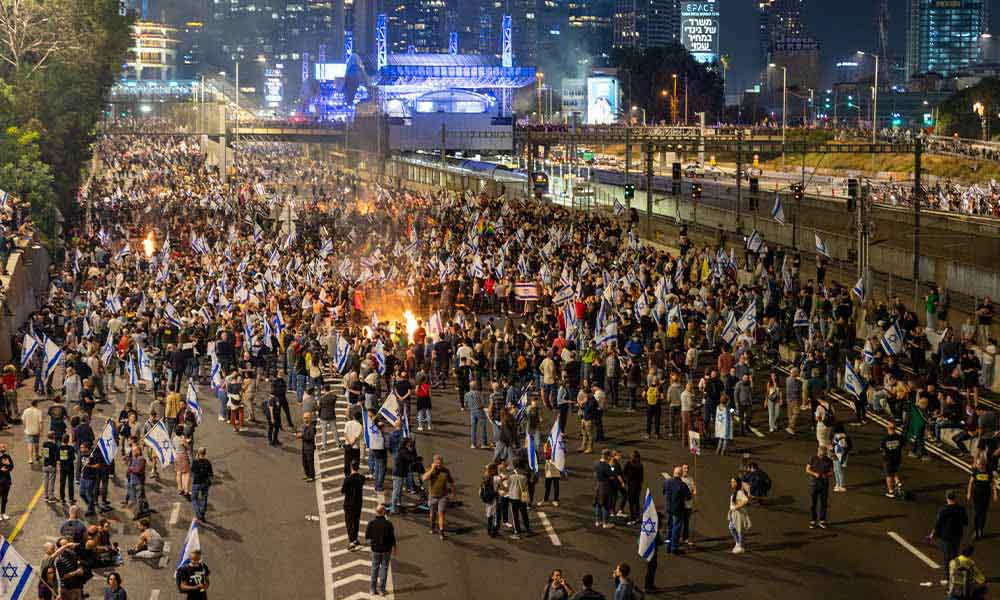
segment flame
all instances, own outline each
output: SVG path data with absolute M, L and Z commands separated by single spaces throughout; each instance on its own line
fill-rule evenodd
M 148 258 L 152 256 L 155 250 L 155 238 L 154 234 L 151 230 L 142 243 L 145 255 Z
M 418 327 L 417 320 L 411 310 L 407 309 L 404 313 L 404 317 L 406 324 L 406 329 L 408 338 L 411 343 L 413 342 L 413 337 L 414 333 Z

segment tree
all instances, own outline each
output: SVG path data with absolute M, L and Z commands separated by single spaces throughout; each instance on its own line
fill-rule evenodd
M 941 135 L 955 135 L 965 138 L 978 139 L 982 138 L 982 122 L 980 116 L 974 112 L 973 106 L 977 103 L 982 104 L 988 123 L 988 129 L 991 138 L 1000 134 L 1000 120 L 996 117 L 1000 110 L 1000 80 L 993 78 L 986 78 L 975 85 L 957 92 L 938 106 L 938 121 L 935 125 L 935 132 Z
M 622 73 L 618 74 L 625 86 L 625 102 L 647 109 L 648 120 L 672 122 L 670 104 L 674 91 L 674 74 L 677 78 L 678 122 L 684 122 L 685 106 L 685 84 L 687 91 L 687 111 L 691 118 L 698 112 L 706 112 L 706 121 L 715 121 L 719 119 L 724 104 L 722 78 L 716 71 L 694 60 L 693 56 L 680 44 L 673 43 L 666 46 L 649 48 L 642 51 L 630 48 L 620 48 L 613 51 L 611 61 Z

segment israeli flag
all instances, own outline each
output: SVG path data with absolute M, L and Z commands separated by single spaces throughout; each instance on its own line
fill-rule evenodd
M 152 382 L 154 377 L 151 365 L 151 360 L 149 356 L 143 348 L 139 347 L 137 350 L 137 355 L 138 373 L 140 380 Z
M 554 466 L 561 472 L 565 472 L 566 464 L 566 447 L 562 432 L 559 424 L 559 420 L 555 419 L 548 438 L 548 442 L 551 448 L 551 460 Z
M 0 190 L 0 208 L 6 208 L 8 203 L 9 195 L 7 191 Z
M 402 430 L 404 438 L 410 438 L 412 437 L 408 419 L 408 415 L 405 411 L 402 414 Z
M 567 303 L 564 308 L 563 313 L 567 335 L 570 336 L 576 331 L 578 321 L 576 313 L 576 309 L 574 303 Z
M 575 292 L 572 285 L 567 284 L 562 286 L 557 292 L 551 301 L 555 304 L 560 305 L 569 302 L 574 299 Z
M 740 330 L 746 332 L 753 328 L 756 324 L 756 300 L 753 300 L 747 308 L 743 315 L 740 318 L 737 325 Z
M 47 381 L 55 368 L 62 359 L 63 353 L 62 349 L 50 339 L 46 337 L 45 344 L 45 366 L 43 375 L 43 379 Z
M 386 370 L 386 360 L 381 342 L 374 349 L 373 354 L 375 358 L 377 365 L 377 370 L 380 375 L 384 375 Z
M 772 218 L 780 224 L 785 226 L 785 217 L 782 204 L 781 205 L 780 195 L 776 193 L 775 198 L 775 202 L 773 207 L 771 213 Z
M 731 312 L 721 335 L 723 340 L 730 345 L 734 343 L 738 336 L 739 330 L 736 324 L 735 314 Z
M 441 335 L 445 331 L 439 311 L 435 311 L 431 316 L 428 322 L 428 329 L 431 336 L 436 337 Z
M 263 230 L 258 223 L 254 223 L 253 238 L 255 243 L 259 244 L 263 236 Z
M 818 234 L 814 233 L 816 250 L 818 253 L 830 258 L 829 252 L 825 243 Z
M 853 288 L 852 293 L 858 297 L 861 302 L 865 302 L 865 284 L 863 275 L 857 282 Z
M 638 552 L 641 558 L 647 562 L 651 560 L 656 550 L 656 540 L 658 529 L 658 517 L 650 490 L 647 487 L 642 513 L 638 547 Z
M 272 338 L 273 332 L 270 324 L 265 318 L 263 326 L 263 343 L 269 350 L 272 349 Z
M 87 339 L 91 338 L 92 332 L 89 321 L 89 315 L 83 319 L 82 332 L 81 334 L 82 338 Z
M 280 335 L 283 331 L 285 329 L 285 325 L 281 313 L 279 306 L 276 311 L 276 314 L 273 320 L 274 330 L 276 335 Z
M 111 419 L 108 419 L 105 427 L 100 437 L 97 441 L 98 447 L 106 464 L 111 465 L 117 453 L 118 447 L 116 432 Z
M 0 572 L 2 576 L 0 580 L 0 600 L 27 600 L 35 595 L 30 584 L 34 575 L 34 569 L 14 548 L 12 544 L 4 537 L 0 535 Z
M 390 393 L 385 400 L 378 414 L 384 417 L 389 423 L 395 423 L 398 419 L 401 412 L 397 396 L 393 393 Z
M 139 380 L 137 370 L 134 362 L 130 354 L 128 360 L 126 364 L 126 369 L 128 376 L 128 382 L 130 386 L 136 386 Z
M 347 340 L 343 336 L 339 336 L 335 347 L 334 358 L 335 367 L 336 367 L 339 373 L 343 374 L 346 370 L 350 346 Z
M 614 201 L 614 213 L 616 217 L 620 217 L 624 214 L 625 210 L 625 206 L 616 198 Z
M 526 440 L 525 444 L 527 448 L 529 466 L 533 472 L 538 472 L 538 463 L 537 450 L 534 437 L 530 432 L 526 432 L 525 436 Z
M 160 464 L 166 466 L 174 463 L 175 455 L 175 450 L 166 427 L 162 421 L 158 421 L 149 431 L 144 438 L 144 443 L 152 449 L 156 454 Z
M 197 424 L 200 424 L 202 420 L 203 414 L 198 398 L 197 392 L 193 381 L 189 378 L 187 389 L 186 398 L 185 400 L 187 408 L 195 414 Z
M 809 319 L 804 309 L 798 307 L 794 315 L 793 323 L 793 327 L 808 327 L 810 323 Z
M 845 360 L 845 369 L 844 374 L 843 389 L 853 394 L 860 399 L 863 395 L 867 387 L 867 383 L 855 370 L 851 364 L 850 360 Z
M 26 333 L 22 344 L 22 352 L 20 364 L 20 368 L 22 369 L 26 368 L 30 360 L 34 354 L 41 346 L 41 342 L 35 337 L 29 333 Z
M 752 252 L 757 253 L 759 252 L 763 244 L 763 239 L 761 235 L 758 231 L 754 230 L 751 234 L 747 240 L 746 245 L 747 249 Z
M 191 523 L 182 548 L 179 561 L 176 567 L 175 571 L 189 564 L 191 555 L 195 551 L 201 551 L 200 538 L 197 520 L 193 519 Z
M 178 314 L 176 309 L 173 304 L 168 302 L 164 308 L 164 314 L 167 318 L 170 323 L 175 327 L 180 328 L 181 326 L 181 320 Z
M 384 444 L 381 431 L 376 423 L 371 420 L 370 419 L 366 410 L 362 410 L 362 418 L 364 430 L 365 447 L 371 450 L 373 442 L 375 445 Z
M 226 384 L 221 372 L 221 365 L 218 361 L 213 361 L 211 372 L 211 384 L 215 390 L 222 389 Z
M 899 326 L 898 322 L 894 322 L 892 326 L 885 331 L 881 340 L 881 345 L 888 355 L 895 355 L 903 352 L 904 334 Z

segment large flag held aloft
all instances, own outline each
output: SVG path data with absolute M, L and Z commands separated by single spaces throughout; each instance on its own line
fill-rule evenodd
M 197 520 L 192 520 L 180 554 L 180 558 L 175 571 L 189 564 L 191 555 L 195 551 L 201 551 L 199 531 L 198 527 Z
M 15 549 L 8 539 L 0 536 L 0 576 L 0 600 L 25 600 L 36 596 L 30 584 L 34 574 L 34 569 Z
M 651 560 L 656 551 L 656 540 L 658 529 L 658 517 L 652 495 L 647 487 L 640 525 L 640 531 L 638 547 L 638 552 L 641 558 L 647 562 Z
M 144 443 L 152 449 L 156 454 L 160 464 L 165 466 L 173 464 L 175 456 L 175 450 L 166 427 L 162 421 L 158 421 L 149 431 L 144 438 Z

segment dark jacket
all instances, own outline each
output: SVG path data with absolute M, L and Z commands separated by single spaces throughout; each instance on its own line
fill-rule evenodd
M 967 513 L 965 507 L 959 504 L 943 506 L 938 513 L 934 528 L 934 533 L 940 540 L 957 543 L 961 541 L 964 529 L 968 523 Z
M 365 538 L 369 541 L 372 552 L 389 552 L 393 550 L 396 545 L 396 539 L 393 525 L 383 516 L 376 516 L 373 520 L 368 523 L 365 532 Z
M 691 492 L 687 484 L 677 477 L 672 477 L 663 482 L 663 492 L 666 511 L 673 514 L 681 514 L 685 507 L 685 502 L 692 498 Z
M 363 499 L 363 488 L 366 477 L 358 473 L 353 473 L 345 478 L 342 487 L 341 491 L 343 498 L 343 506 L 346 508 L 362 508 Z
M 329 392 L 320 396 L 318 404 L 319 406 L 319 419 L 325 421 L 336 421 L 336 413 L 335 409 L 336 405 L 336 397 L 334 393 Z

